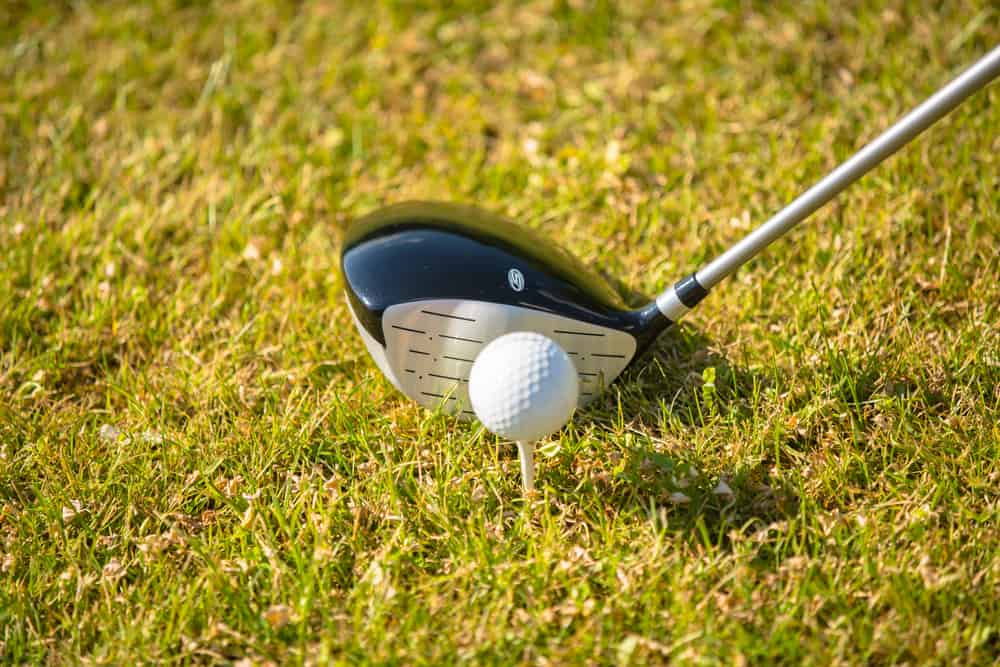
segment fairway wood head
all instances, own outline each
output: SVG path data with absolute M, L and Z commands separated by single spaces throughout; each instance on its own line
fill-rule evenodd
M 471 366 L 482 347 L 497 337 L 513 331 L 532 331 L 552 338 L 568 352 L 580 375 L 579 405 L 589 403 L 669 324 L 654 303 L 640 310 L 629 310 L 607 283 L 579 261 L 539 235 L 504 218 L 471 206 L 413 201 L 381 209 L 355 222 L 348 231 L 341 255 L 347 298 L 356 326 L 378 367 L 399 390 L 423 405 L 471 418 L 474 414 L 468 400 L 468 379 Z

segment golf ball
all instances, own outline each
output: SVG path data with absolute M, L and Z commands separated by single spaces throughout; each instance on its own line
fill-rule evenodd
M 479 354 L 472 367 L 469 380 L 469 394 L 473 409 L 479 419 L 488 430 L 502 437 L 521 442 L 534 441 L 549 435 L 564 426 L 577 406 L 579 386 L 576 368 L 566 353 L 555 341 L 541 334 L 529 332 L 514 332 L 502 336 L 489 343 Z

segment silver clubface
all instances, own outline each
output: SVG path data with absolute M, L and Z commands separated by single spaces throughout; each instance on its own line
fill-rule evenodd
M 578 403 L 581 407 L 587 404 L 624 370 L 636 353 L 636 339 L 622 331 L 524 307 L 481 301 L 449 299 L 407 302 L 390 306 L 383 315 L 384 347 L 366 332 L 362 335 L 370 352 L 382 371 L 398 389 L 424 406 L 457 414 L 472 415 L 468 395 L 469 372 L 479 352 L 490 341 L 512 331 L 530 331 L 544 334 L 558 343 L 572 359 L 579 375 L 580 389 Z

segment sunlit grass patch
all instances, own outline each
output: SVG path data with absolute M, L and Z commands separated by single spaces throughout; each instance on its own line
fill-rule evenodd
M 620 281 L 616 286 L 633 303 L 710 259 L 999 40 L 997 10 L 988 3 L 751 4 L 699 1 L 662 5 L 605 2 L 463 3 L 445 8 L 398 3 L 19 3 L 0 10 L 0 652 L 6 662 L 186 662 L 609 663 L 990 663 L 998 653 L 1000 298 L 1000 87 L 986 90 L 714 292 L 683 326 L 666 334 L 643 364 L 539 449 L 538 498 L 522 501 L 514 445 L 406 402 L 378 373 L 351 326 L 336 260 L 348 220 L 384 203 L 420 198 L 468 201 L 511 215 Z

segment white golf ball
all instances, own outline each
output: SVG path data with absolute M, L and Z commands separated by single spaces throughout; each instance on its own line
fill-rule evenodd
M 549 435 L 565 425 L 577 406 L 579 386 L 577 370 L 565 351 L 554 341 L 543 335 L 530 332 L 513 332 L 491 341 L 479 354 L 472 367 L 469 380 L 469 396 L 476 415 L 488 430 L 507 439 L 522 442 L 534 441 Z

